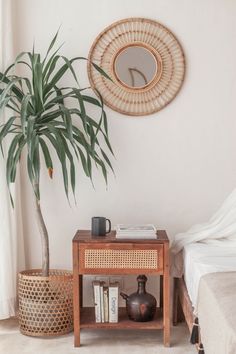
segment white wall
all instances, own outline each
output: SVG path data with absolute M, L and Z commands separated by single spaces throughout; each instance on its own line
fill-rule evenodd
M 232 0 L 118 0 L 89 0 L 85 1 L 67 0 L 14 0 L 15 16 L 16 52 L 31 49 L 34 38 L 37 51 L 44 52 L 50 40 L 61 24 L 59 42 L 66 42 L 61 52 L 68 56 L 87 56 L 91 45 L 98 33 L 113 22 L 122 18 L 138 16 L 150 18 L 158 21 L 170 28 L 181 42 L 186 56 L 187 70 L 185 82 L 181 91 L 173 102 L 155 115 L 140 118 L 128 117 L 107 109 L 111 141 L 117 158 L 113 162 L 116 174 L 115 179 L 111 173 L 107 191 L 101 176 L 96 174 L 95 190 L 81 172 L 79 172 L 77 194 L 78 206 L 68 206 L 63 190 L 60 170 L 55 171 L 55 179 L 51 182 L 44 173 L 42 177 L 42 198 L 43 210 L 50 234 L 51 252 L 51 267 L 71 268 L 71 240 L 78 228 L 90 228 L 91 216 L 98 215 L 109 217 L 112 221 L 113 227 L 117 223 L 154 223 L 159 228 L 167 230 L 170 237 L 177 232 L 185 230 L 193 224 L 207 220 L 218 207 L 235 186 L 236 176 L 236 101 L 235 97 L 236 79 L 235 61 L 236 57 L 236 2 Z M 24 178 L 22 182 L 22 190 L 24 194 L 24 223 L 27 248 L 27 262 L 29 267 L 40 267 L 40 243 L 32 209 L 31 192 Z M 81 63 L 79 76 L 82 83 L 86 83 L 86 66 Z

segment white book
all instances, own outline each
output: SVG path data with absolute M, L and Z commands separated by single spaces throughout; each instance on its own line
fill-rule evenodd
M 118 224 L 116 228 L 116 233 L 117 237 L 120 236 L 127 236 L 139 238 L 145 238 L 149 236 L 151 238 L 156 238 L 156 227 L 152 224 L 137 225 L 127 224 Z
M 152 235 L 157 233 L 154 231 L 148 232 L 150 231 L 141 230 L 139 231 L 117 231 L 117 234 L 126 235 Z
M 117 282 L 113 283 L 112 282 L 109 286 L 109 322 L 112 323 L 117 323 L 118 321 L 118 299 L 119 283 Z
M 97 323 L 101 323 L 101 304 L 100 287 L 100 281 L 94 281 L 92 282 L 93 288 L 94 298 L 95 316 L 95 322 Z
M 101 312 L 101 322 L 103 323 L 105 322 L 104 311 L 104 301 L 103 290 L 105 283 L 104 281 L 100 281 L 100 296 Z
M 137 225 L 131 224 L 117 224 L 117 231 L 125 232 L 130 231 L 144 231 L 149 232 L 156 231 L 156 227 L 152 224 L 141 224 Z
M 108 295 L 109 293 L 108 286 L 104 286 L 103 289 L 103 295 L 104 311 L 104 322 L 109 322 L 109 295 Z
M 116 238 L 121 239 L 156 239 L 157 237 L 157 235 L 155 234 L 116 234 Z

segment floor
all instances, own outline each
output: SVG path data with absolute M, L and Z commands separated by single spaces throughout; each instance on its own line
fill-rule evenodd
M 189 334 L 186 325 L 182 324 L 172 328 L 171 337 L 172 346 L 168 348 L 163 347 L 162 342 L 162 331 L 137 331 L 99 330 L 82 330 L 81 337 L 82 346 L 79 348 L 73 348 L 73 333 L 55 338 L 46 339 L 28 337 L 19 333 L 17 319 L 0 320 L 0 353 L 9 354 L 75 354 L 73 353 L 90 354 L 103 354 L 107 352 L 110 354 L 123 354 L 127 353 L 138 354 L 144 353 L 144 351 L 149 354 L 196 354 L 196 348 L 189 343 Z

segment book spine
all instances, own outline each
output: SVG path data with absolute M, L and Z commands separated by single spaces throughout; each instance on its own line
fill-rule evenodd
M 109 322 L 112 323 L 117 323 L 118 321 L 118 284 L 114 284 L 113 286 L 112 283 L 109 287 Z
M 103 295 L 104 311 L 104 322 L 109 322 L 109 305 L 108 294 L 109 290 L 108 292 L 108 287 L 106 286 L 104 287 L 103 288 Z
M 106 322 L 104 320 L 104 298 L 103 294 L 104 282 L 100 282 L 100 297 L 101 313 L 101 321 L 102 323 Z
M 100 282 L 96 281 L 98 282 L 93 282 L 94 297 L 95 315 L 95 322 L 97 323 L 101 323 L 101 305 L 100 288 Z

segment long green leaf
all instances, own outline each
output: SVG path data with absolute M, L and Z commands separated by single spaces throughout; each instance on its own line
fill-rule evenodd
M 59 109 L 55 109 L 57 110 L 52 111 L 48 113 L 48 112 L 44 114 L 39 118 L 41 119 L 38 119 L 38 124 L 39 126 L 43 126 L 48 123 L 55 120 L 57 118 L 61 116 L 61 110 Z
M 42 138 L 39 138 L 39 142 L 41 146 L 43 153 L 45 161 L 46 166 L 48 170 L 49 175 L 52 179 L 53 169 L 53 164 L 50 154 L 49 150 L 46 143 L 45 142 Z
M 67 198 L 68 200 L 68 176 L 66 164 L 66 156 L 64 148 L 63 150 L 63 145 L 61 142 L 61 140 L 59 134 L 55 133 L 55 129 L 54 131 L 51 127 L 51 131 L 56 137 L 56 138 L 49 132 L 44 132 L 44 134 L 49 140 L 55 149 L 58 157 L 61 164 L 62 171 L 63 175 L 64 187 Z
M 19 102 L 21 102 L 24 95 L 22 91 L 14 84 L 13 85 L 11 88 L 12 92 L 14 93 L 17 98 Z M 5 75 L 4 74 L 0 72 L 0 82 L 1 82 L 8 85 L 9 83 L 10 85 L 11 81 L 9 78 L 5 77 Z
M 22 64 L 29 66 L 28 63 L 24 62 L 25 61 L 20 61 L 21 58 L 27 54 L 26 52 L 22 52 L 18 54 L 13 64 L 12 64 L 5 70 L 4 75 L 6 77 L 9 71 L 18 64 L 20 63 L 24 63 Z
M 13 87 L 14 89 L 16 83 L 20 81 L 21 79 L 16 78 L 18 79 L 13 79 L 13 80 L 8 82 L 4 90 L 1 94 L 0 99 L 0 110 L 2 107 L 2 105 L 5 99 L 6 98 L 7 98 L 10 93 L 11 95 L 11 90 L 13 90 Z
M 80 107 L 80 116 L 82 120 L 84 129 L 87 135 L 88 132 L 87 131 L 87 116 L 85 107 L 84 102 L 82 96 L 80 92 L 81 91 L 77 89 L 75 88 L 74 87 L 73 92 L 74 92 L 76 97 L 78 100 Z
M 71 143 L 73 143 L 73 137 L 72 124 L 72 120 L 70 112 L 65 106 L 61 105 L 59 106 L 63 114 L 62 114 L 66 129 L 67 130 L 69 139 L 70 139 Z
M 44 93 L 45 95 L 52 89 L 63 76 L 70 67 L 67 63 L 63 65 L 62 65 L 51 80 L 49 84 L 47 84 Z M 87 60 L 86 58 L 82 57 L 76 57 L 70 60 L 69 59 L 70 65 L 75 61 L 82 60 L 80 59 L 85 60 L 83 59 Z
M 105 152 L 101 149 L 101 152 L 104 159 L 109 166 L 110 168 L 113 172 L 114 174 L 114 170 L 110 161 L 108 157 Z
M 12 170 L 14 163 L 14 158 L 15 152 L 17 148 L 17 146 L 22 136 L 22 134 L 17 134 L 12 140 L 8 150 L 7 158 L 6 169 L 7 184 L 9 187 L 11 182 L 12 182 L 11 178 L 12 174 Z
M 40 199 L 39 185 L 35 185 L 35 176 L 33 170 L 33 166 L 30 160 L 29 155 L 27 157 L 27 165 L 28 175 L 32 186 L 36 197 L 39 201 Z
M 56 54 L 60 48 L 58 48 L 58 49 L 51 57 L 48 61 L 43 70 L 43 76 L 44 84 L 47 84 L 51 74 L 53 73 L 57 63 L 60 58 L 60 56 Z
M 26 140 L 25 140 L 23 135 L 21 133 L 21 136 L 18 142 L 18 146 L 15 153 L 13 160 L 11 171 L 10 179 L 12 183 L 14 183 L 16 178 L 16 173 L 17 165 L 20 159 L 22 151 L 26 143 Z
M 21 121 L 22 131 L 25 136 L 26 134 L 26 130 L 28 114 L 28 108 L 30 100 L 32 96 L 28 94 L 29 95 L 24 96 L 22 100 L 21 110 L 20 114 L 21 112 L 20 118 L 21 116 Z
M 33 137 L 32 141 L 33 145 L 32 147 L 33 153 L 32 151 L 33 157 L 33 165 L 32 163 L 35 178 L 36 188 L 35 193 L 36 191 L 36 197 L 37 195 L 39 200 L 40 199 L 39 188 L 38 189 L 39 184 L 40 172 L 40 163 L 39 146 L 39 138 L 38 136 L 34 134 Z
M 17 117 L 13 116 L 9 118 L 7 122 L 3 125 L 3 127 L 0 132 L 0 144 L 2 144 L 2 142 L 3 138 L 7 135 L 12 125 L 16 118 Z
M 96 64 L 92 62 L 91 61 L 92 66 L 101 74 L 108 79 L 108 80 L 113 81 L 107 73 L 100 67 Z
M 69 60 L 64 56 L 62 56 L 62 60 L 63 58 L 66 63 L 68 67 L 68 68 L 71 72 L 77 84 L 79 84 L 78 81 L 77 77 L 74 70 L 70 60 Z
M 101 104 L 98 99 L 95 98 L 87 95 L 82 95 L 82 97 L 84 101 L 100 107 L 101 107 Z
M 89 170 L 87 165 L 87 161 L 85 156 L 82 150 L 79 146 L 76 146 L 78 150 L 80 157 L 83 169 L 87 177 L 90 177 Z
M 46 53 L 46 55 L 43 61 L 43 65 L 44 64 L 47 58 L 47 57 L 51 50 L 54 46 L 55 43 L 57 39 L 60 28 L 59 28 L 56 33 L 51 42 L 50 43 L 50 44 Z
M 70 177 L 71 186 L 73 194 L 74 196 L 75 194 L 75 167 L 73 157 L 70 151 L 66 140 L 62 134 L 60 134 L 62 142 L 63 142 L 63 147 L 64 145 L 65 152 L 70 162 Z
M 44 91 L 44 95 L 46 95 L 58 82 L 63 76 L 68 69 L 68 65 L 66 64 L 64 64 L 57 72 L 51 80 L 49 84 L 47 84 Z
M 42 84 L 43 86 L 42 69 L 42 64 L 38 62 L 37 62 L 35 66 L 34 77 L 34 91 L 35 95 L 38 99 L 38 100 L 41 104 L 43 107 L 43 91 Z M 38 110 L 40 110 L 42 109 L 41 105 Z

